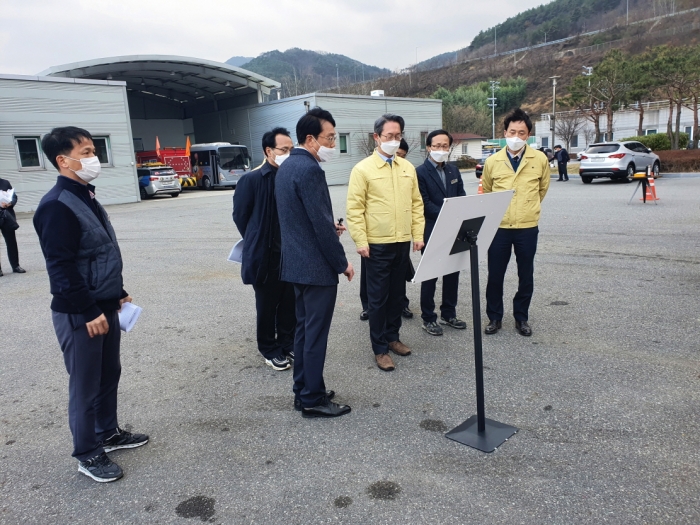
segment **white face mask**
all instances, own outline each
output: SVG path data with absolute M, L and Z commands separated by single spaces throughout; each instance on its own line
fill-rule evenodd
M 275 162 L 279 168 L 282 164 L 290 155 L 291 154 L 287 153 L 283 155 L 276 155 L 275 158 Z
M 517 137 L 507 137 L 506 140 L 508 148 L 513 152 L 518 152 L 526 145 L 526 141 L 521 139 Z
M 396 140 L 392 140 L 394 141 L 382 142 L 380 144 L 380 148 L 383 152 L 389 156 L 394 156 L 396 152 L 400 146 L 400 141 Z
M 338 155 L 338 151 L 334 148 L 329 148 L 321 145 L 316 141 L 319 146 L 319 151 L 318 149 L 317 154 L 321 162 L 326 162 L 335 159 Z
M 449 156 L 449 151 L 433 150 L 431 150 L 430 153 L 431 158 L 437 163 L 441 163 L 447 161 L 447 160 Z
M 76 171 L 71 169 L 74 173 L 84 181 L 89 183 L 98 177 L 101 172 L 101 166 L 99 158 L 96 156 L 78 159 L 73 159 L 70 157 L 64 156 L 67 158 L 81 163 L 82 169 Z

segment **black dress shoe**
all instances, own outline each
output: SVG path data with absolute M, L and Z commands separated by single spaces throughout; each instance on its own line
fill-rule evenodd
M 495 334 L 502 327 L 502 323 L 501 320 L 495 321 L 491 320 L 484 330 L 487 335 Z
M 295 397 L 294 402 L 294 407 L 296 411 L 300 411 L 302 410 L 302 406 L 301 401 L 298 397 Z M 329 400 L 333 399 L 336 393 L 332 390 L 327 390 L 326 393 L 326 399 Z
M 520 322 L 516 320 L 515 323 L 515 327 L 516 329 L 521 335 L 526 336 L 531 336 L 532 334 L 532 330 L 527 321 Z
M 360 315 L 360 320 L 363 321 L 367 321 L 369 318 L 368 311 L 363 309 Z
M 13 268 L 13 272 L 16 273 L 26 273 L 26 269 L 25 271 L 21 266 L 16 266 L 18 267 Z
M 402 309 L 402 317 L 409 319 L 413 318 L 414 315 L 412 311 L 407 307 Z
M 0 277 L 2 277 L 4 275 L 1 268 L 0 269 Z
M 324 418 L 336 417 L 344 415 L 351 411 L 351 407 L 335 403 L 325 398 L 319 404 L 314 407 L 308 408 L 302 408 L 302 417 L 307 418 L 315 418 L 319 417 Z

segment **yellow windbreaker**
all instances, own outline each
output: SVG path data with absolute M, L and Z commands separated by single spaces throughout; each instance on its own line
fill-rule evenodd
M 484 193 L 502 191 L 511 189 L 515 190 L 511 203 L 505 214 L 500 226 L 501 228 L 516 229 L 530 228 L 537 226 L 541 209 L 540 205 L 548 190 L 550 182 L 550 172 L 548 160 L 545 155 L 527 145 L 516 173 L 514 172 L 505 147 L 501 150 L 487 159 L 484 166 L 481 180 Z
M 371 156 L 359 162 L 353 169 L 350 176 L 347 200 L 347 227 L 352 238 L 358 248 L 366 247 L 370 244 L 384 244 L 409 241 L 422 242 L 425 223 L 422 197 L 419 190 L 415 169 L 409 161 L 395 156 L 391 166 L 375 152 Z

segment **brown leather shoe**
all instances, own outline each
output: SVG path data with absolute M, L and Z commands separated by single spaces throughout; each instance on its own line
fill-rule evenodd
M 395 368 L 394 364 L 391 358 L 388 354 L 379 354 L 375 356 L 377 364 L 380 369 L 384 371 L 393 371 Z
M 388 343 L 388 348 L 393 352 L 398 355 L 403 356 L 407 356 L 411 354 L 411 350 L 406 345 L 399 341 L 396 341 Z

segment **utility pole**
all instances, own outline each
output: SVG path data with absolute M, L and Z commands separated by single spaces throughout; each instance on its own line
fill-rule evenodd
M 497 54 L 497 26 L 494 26 L 494 55 Z
M 338 93 L 340 93 L 339 84 L 339 68 L 338 64 L 336 64 L 337 76 L 337 89 Z
M 492 139 L 495 140 L 495 107 L 497 106 L 496 102 L 495 91 L 499 88 L 500 82 L 496 81 L 490 81 L 492 94 L 492 98 L 488 98 L 489 102 L 489 106 L 492 110 Z
M 592 75 L 593 67 L 587 66 L 582 66 L 583 70 L 587 70 L 582 73 L 583 75 L 588 77 L 589 100 L 589 107 L 592 106 L 592 96 L 590 88 L 591 86 L 590 76 Z
M 545 45 L 547 41 L 547 33 L 548 32 L 544 31 L 544 41 Z
M 556 104 L 556 91 L 557 79 L 561 77 L 557 76 L 553 76 L 549 78 L 552 79 L 553 93 L 552 113 L 551 124 L 551 144 L 550 146 L 553 150 L 555 143 L 555 137 L 556 133 L 555 126 Z

